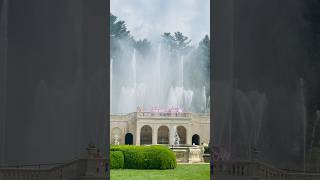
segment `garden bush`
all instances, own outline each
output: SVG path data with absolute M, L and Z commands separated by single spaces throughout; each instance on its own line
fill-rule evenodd
M 176 159 L 174 152 L 167 147 L 165 146 L 160 145 L 144 146 L 137 146 L 119 145 L 117 146 L 111 146 L 110 150 L 113 151 L 122 151 L 124 156 L 124 168 L 129 169 L 173 169 L 177 166 Z
M 211 151 L 209 146 L 204 146 L 204 154 L 211 154 Z
M 124 156 L 122 151 L 110 151 L 110 168 L 113 169 L 120 169 L 124 168 Z

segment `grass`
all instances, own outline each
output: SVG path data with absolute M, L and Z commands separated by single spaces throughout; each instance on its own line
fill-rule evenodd
M 166 170 L 146 170 L 124 169 L 112 169 L 111 172 L 111 180 L 199 180 L 209 180 L 210 178 L 210 168 L 209 164 L 178 164 L 176 169 Z

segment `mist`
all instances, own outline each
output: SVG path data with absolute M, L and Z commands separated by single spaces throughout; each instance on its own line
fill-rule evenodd
M 111 102 L 111 113 L 117 114 L 135 112 L 139 106 L 144 111 L 150 111 L 155 108 L 165 110 L 173 108 L 178 108 L 183 111 L 208 113 L 209 91 L 209 75 L 205 76 L 208 68 L 201 64 L 200 54 L 204 56 L 209 54 L 209 50 L 202 53 L 200 53 L 199 47 L 188 46 L 183 50 L 178 48 L 177 51 L 173 51 L 168 42 L 167 43 L 163 37 L 150 44 L 149 48 L 143 48 L 137 49 L 135 44 L 131 43 L 131 40 L 118 40 L 119 51 L 118 55 L 110 58 Z

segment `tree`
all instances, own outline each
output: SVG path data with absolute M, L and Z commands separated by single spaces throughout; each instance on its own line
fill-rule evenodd
M 112 59 L 117 59 L 118 56 L 122 54 L 121 52 L 121 48 L 120 44 L 125 42 L 131 45 L 133 45 L 135 42 L 133 38 L 130 34 L 130 32 L 127 28 L 125 21 L 119 20 L 118 17 L 110 13 L 110 55 Z
M 118 18 L 114 15 L 110 13 L 110 36 L 116 38 L 129 38 L 130 36 L 130 31 L 128 31 L 126 25 L 125 21 L 118 20 Z
M 185 36 L 180 32 L 175 32 L 174 35 L 174 39 L 176 43 L 176 46 L 179 52 L 181 53 L 185 53 L 185 49 L 186 51 L 190 46 L 191 40 L 188 40 L 190 39 L 186 36 Z
M 191 41 L 187 36 L 185 36 L 180 32 L 176 32 L 172 35 L 170 32 L 166 32 L 162 35 L 163 43 L 167 49 L 171 54 L 172 57 L 176 57 L 186 53 L 191 47 L 190 45 Z
M 146 39 L 141 40 L 135 41 L 135 45 L 134 46 L 135 48 L 141 55 L 146 56 L 147 56 L 147 55 L 150 51 L 151 47 L 151 43 Z
M 205 81 L 206 81 L 205 85 L 208 87 L 209 87 L 210 77 L 210 40 L 208 35 L 204 35 L 206 36 L 199 42 L 198 51 L 199 56 L 202 56 L 198 59 L 200 60 L 199 64 L 200 63 L 204 72 L 205 76 Z

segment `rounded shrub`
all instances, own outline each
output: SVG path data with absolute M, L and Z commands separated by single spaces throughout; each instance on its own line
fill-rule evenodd
M 123 169 L 124 167 L 124 156 L 122 151 L 110 151 L 110 168 L 113 169 Z
M 118 146 L 111 146 L 110 150 L 113 151 L 122 151 L 124 156 L 124 168 L 131 169 L 174 169 L 177 165 L 176 161 L 176 157 L 173 151 L 168 148 L 168 147 L 160 145 L 144 146 L 135 146 L 122 145 Z

